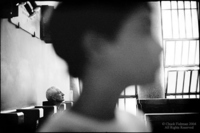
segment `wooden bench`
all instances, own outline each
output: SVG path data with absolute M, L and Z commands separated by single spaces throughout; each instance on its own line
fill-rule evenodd
M 199 114 L 200 110 L 198 106 L 200 101 L 200 99 L 139 99 L 141 100 L 137 100 L 137 108 L 142 111 L 143 111 L 144 115 L 144 119 L 149 119 L 152 126 L 154 132 L 195 132 L 200 129 L 198 128 L 200 127 L 199 122 Z M 181 125 L 181 123 L 185 124 L 185 126 Z
M 149 113 L 145 114 L 145 119 L 147 119 L 148 118 L 151 124 L 154 133 L 155 132 L 161 132 L 159 133 L 168 132 L 189 132 L 187 133 L 195 132 L 199 131 L 200 127 L 200 124 L 199 113 L 187 112 L 189 113 Z
M 145 113 L 165 113 L 186 112 L 199 112 L 200 110 L 198 106 L 197 106 L 200 102 L 200 99 L 140 99 L 142 100 L 137 100 L 137 108 Z M 194 106 L 195 104 L 196 106 Z
M 44 111 L 42 108 L 36 108 L 32 107 L 34 108 L 29 108 L 17 109 L 17 112 L 23 112 L 24 114 L 24 125 L 23 123 L 22 128 L 23 132 L 35 132 L 37 128 L 39 120 L 39 119 L 43 117 Z
M 48 117 L 46 116 L 52 115 L 56 113 L 57 113 L 57 109 L 55 105 L 51 105 L 53 106 L 35 106 L 35 108 L 42 108 L 44 111 L 44 116 L 42 117 Z
M 63 103 L 60 107 L 60 110 L 64 110 L 69 109 L 71 108 L 73 103 L 68 101 L 66 101 L 64 102 Z M 51 105 L 49 106 L 56 105 L 54 103 L 47 101 L 43 101 L 42 105 L 43 103 L 43 106 L 48 106 Z
M 54 103 L 47 101 L 43 101 L 43 106 L 54 106 L 55 105 L 56 106 Z M 66 110 L 66 105 L 65 104 L 61 104 L 59 110 L 57 111 L 61 111 Z
M 170 105 L 167 105 L 167 100 L 165 99 L 144 99 L 140 100 L 137 100 L 137 107 L 138 109 L 143 111 L 145 113 L 159 113 L 170 112 L 170 108 L 168 106 Z
M 168 99 L 168 101 L 167 99 L 168 103 L 170 106 L 172 112 L 200 112 L 200 109 L 198 105 L 199 105 L 200 101 L 200 99 Z
M 22 129 L 21 127 L 24 123 L 24 113 L 20 112 L 18 112 L 14 111 L 14 112 L 5 113 L 1 113 L 0 116 L 1 123 L 1 127 L 0 129 L 1 133 L 8 132 L 19 132 L 23 131 L 20 129 Z
M 44 111 L 44 115 L 41 119 L 40 117 L 37 128 L 39 128 L 47 119 L 48 118 L 57 113 L 57 108 L 54 104 L 53 106 L 35 106 L 35 108 L 42 108 Z

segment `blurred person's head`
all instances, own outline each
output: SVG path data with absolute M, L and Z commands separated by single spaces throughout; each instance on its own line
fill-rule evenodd
M 51 87 L 48 89 L 47 89 L 46 93 L 46 97 L 49 102 L 52 102 L 56 104 L 58 103 L 62 103 L 64 100 L 64 94 L 57 88 L 53 86 Z
M 151 7 L 146 3 L 135 1 L 116 1 L 112 2 L 104 1 L 91 1 L 89 2 L 81 1 L 77 3 L 69 2 L 64 2 L 59 6 L 57 8 L 52 18 L 51 26 L 53 45 L 57 54 L 67 62 L 69 69 L 70 76 L 81 78 L 85 78 L 85 77 L 90 69 L 103 70 L 107 75 L 120 81 L 125 81 L 128 85 L 133 84 L 146 84 L 154 81 L 155 73 L 159 66 L 159 56 L 161 49 L 158 43 L 156 42 L 151 33 Z
M 160 46 L 153 37 L 151 31 L 151 9 L 148 3 L 140 2 L 132 0 L 133 1 L 103 1 L 93 0 L 91 1 L 68 1 L 64 2 L 58 6 L 51 17 L 50 24 L 52 43 L 56 53 L 59 56 L 67 62 L 69 74 L 73 77 L 78 77 L 82 82 L 81 94 L 79 98 L 72 107 L 70 111 L 92 118 L 99 120 L 113 120 L 115 117 L 116 104 L 122 91 L 129 85 L 142 85 L 154 82 L 157 68 L 159 67 L 159 55 L 162 51 Z M 134 127 L 134 131 L 138 130 L 143 131 L 145 126 L 134 118 L 133 125 L 139 125 Z M 63 117 L 64 120 L 67 117 Z M 56 121 L 60 121 L 57 118 Z M 58 127 L 63 127 L 59 125 Z

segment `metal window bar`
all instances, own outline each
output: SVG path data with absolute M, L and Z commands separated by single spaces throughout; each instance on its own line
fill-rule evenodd
M 166 85 L 165 94 L 165 98 L 167 98 L 168 85 L 169 74 L 167 72 L 167 75 Z
M 182 94 L 183 94 L 184 94 L 184 90 L 185 80 L 185 72 L 184 70 L 183 79 L 183 83 L 182 90 Z M 183 95 L 182 96 L 183 99 Z
M 189 93 L 191 93 L 191 86 L 192 76 L 193 72 L 191 71 L 190 72 L 189 86 Z M 189 96 L 190 98 L 190 95 Z
M 199 72 L 197 72 L 197 76 L 196 87 L 196 93 L 199 93 L 200 93 L 200 92 L 198 92 L 198 84 L 200 84 L 199 79 Z
M 178 70 L 176 73 L 176 80 L 175 89 L 175 93 L 177 93 L 178 82 L 177 84 L 178 80 Z M 177 94 L 175 97 L 176 99 Z
M 194 40 L 198 41 L 200 39 L 198 38 L 165 38 L 162 40 L 167 41 L 190 41 Z
M 199 69 L 199 65 L 197 64 L 193 64 L 195 65 L 179 65 L 173 66 L 171 65 L 165 66 L 165 69 L 174 68 L 175 70 L 179 70 L 181 68 L 187 68 L 189 70 L 198 70 Z
M 168 93 L 167 96 L 174 95 L 172 96 L 183 95 L 199 95 L 199 93 L 193 92 L 188 93 L 190 92 L 186 93 Z

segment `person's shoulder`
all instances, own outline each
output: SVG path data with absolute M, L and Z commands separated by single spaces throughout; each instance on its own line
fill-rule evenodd
M 45 122 L 37 132 L 61 132 L 66 131 L 66 132 L 70 130 L 67 130 L 66 126 L 69 124 L 65 123 L 68 121 L 66 120 L 70 118 L 70 115 L 68 115 L 68 111 L 64 110 L 66 111 L 60 111 L 55 114 L 54 114 L 45 121 Z
M 117 111 L 116 112 L 116 116 L 118 121 L 120 121 L 120 123 L 125 123 L 122 125 L 125 125 L 127 131 L 136 132 L 151 132 L 151 127 L 148 120 L 146 121 L 144 118 L 144 114 L 140 111 L 138 110 L 136 114 L 131 113 L 124 111 L 119 110 Z
M 114 120 L 106 122 L 98 121 L 94 119 L 89 118 L 73 112 L 64 110 L 66 111 L 59 112 L 48 120 L 39 131 L 44 132 L 65 132 L 69 131 L 82 132 L 86 132 L 90 131 L 95 132 L 150 132 L 151 130 L 146 126 L 145 125 L 143 118 L 139 117 L 141 116 L 136 116 L 130 113 L 122 111 L 116 111 L 116 117 Z
M 39 131 L 40 132 L 82 132 L 93 131 L 97 131 L 98 123 L 98 122 L 94 120 L 81 115 L 80 114 L 74 113 L 68 110 L 64 110 L 66 111 L 62 111 L 58 113 L 57 113 L 49 119 L 46 122 Z

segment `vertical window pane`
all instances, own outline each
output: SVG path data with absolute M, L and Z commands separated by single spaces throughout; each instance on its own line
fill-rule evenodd
M 191 85 L 190 92 L 196 92 L 197 82 L 198 71 L 194 71 L 192 72 L 192 76 Z
M 168 66 L 169 65 L 173 65 L 174 63 L 174 58 L 175 46 L 175 42 L 173 41 L 169 41 L 167 42 L 166 43 L 166 65 Z
M 178 10 L 179 15 L 178 13 L 179 17 L 179 22 L 180 34 L 180 38 L 185 38 L 185 21 L 184 10 Z
M 183 49 L 182 53 L 183 51 L 182 56 L 182 65 L 187 65 L 188 63 L 188 53 L 189 45 L 189 41 L 184 41 L 183 44 Z
M 181 65 L 181 61 L 182 47 L 182 41 L 178 41 L 176 42 L 176 46 L 175 50 L 176 48 L 175 57 L 175 65 Z
M 162 13 L 162 18 L 163 22 L 162 20 L 163 24 L 163 37 L 166 38 L 172 38 L 172 31 L 171 16 L 171 11 L 169 10 L 163 10 Z
M 195 60 L 196 44 L 196 41 L 190 41 L 190 45 L 188 46 L 190 46 L 189 51 L 189 55 L 188 64 L 193 65 Z
M 192 20 L 193 32 L 193 36 L 194 38 L 198 38 L 199 36 L 199 31 L 198 33 L 199 29 L 198 24 L 198 20 L 197 15 L 198 17 L 197 12 L 197 10 L 193 9 L 192 11 L 191 9 L 192 15 Z
M 170 9 L 170 1 L 162 1 L 161 3 L 162 9 Z
M 185 14 L 186 28 L 186 37 L 188 38 L 192 38 L 192 33 L 193 35 L 192 28 L 192 21 L 191 14 L 191 10 L 185 10 Z
M 172 10 L 172 19 L 173 31 L 172 29 L 173 33 L 173 38 L 179 38 L 179 26 L 178 21 L 179 23 L 178 18 L 178 14 L 177 10 Z
M 130 86 L 126 88 L 126 95 L 135 95 L 135 85 L 131 86 Z
M 187 9 L 191 8 L 190 7 L 190 1 L 184 1 L 185 7 Z
M 183 82 L 184 78 L 183 79 L 184 75 L 184 71 L 179 71 L 178 73 L 178 77 L 177 81 L 178 79 L 177 84 L 177 93 L 182 93 L 183 86 Z
M 119 109 L 124 110 L 125 110 L 124 98 L 119 98 L 118 107 Z
M 184 7 L 183 1 L 178 1 L 178 7 L 179 9 L 183 9 Z
M 190 72 L 191 73 L 190 71 L 186 71 L 185 74 L 184 88 L 183 92 L 188 93 L 189 91 L 190 79 L 190 74 L 191 76 Z
M 171 1 L 171 5 L 172 9 L 177 9 L 177 1 Z
M 196 1 L 191 1 L 191 8 L 197 8 L 196 3 L 197 5 Z
M 196 46 L 196 51 L 195 64 L 198 64 L 199 66 L 199 55 L 200 57 L 199 52 L 199 41 L 197 41 Z
M 174 72 L 169 72 L 168 75 L 168 88 L 167 93 L 175 93 L 176 81 L 177 75 L 176 74 L 178 73 Z
M 134 98 L 126 98 L 126 111 L 132 113 L 132 114 L 136 114 L 136 99 Z

